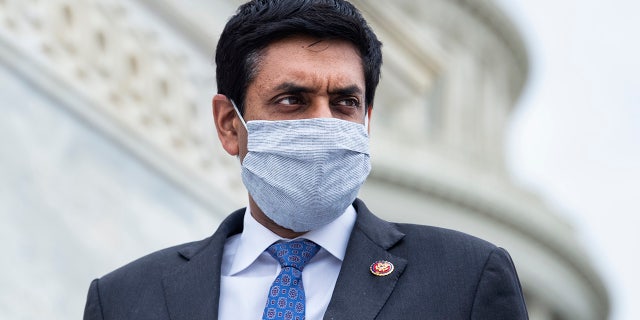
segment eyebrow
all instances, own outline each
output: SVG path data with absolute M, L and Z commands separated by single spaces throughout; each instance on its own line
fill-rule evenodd
M 332 94 L 341 95 L 360 95 L 362 94 L 362 90 L 359 86 L 355 85 L 345 87 L 341 88 L 337 88 L 329 92 Z
M 303 86 L 290 82 L 285 82 L 278 85 L 275 89 L 278 91 L 283 91 L 291 93 L 308 93 L 316 91 L 308 87 Z M 341 95 L 362 95 L 362 90 L 359 86 L 355 85 L 351 85 L 346 87 L 338 88 L 334 89 L 329 92 L 330 94 Z
M 302 86 L 291 82 L 284 82 L 279 85 L 274 89 L 277 91 L 282 91 L 292 93 L 307 93 L 315 91 L 310 89 L 312 88 Z

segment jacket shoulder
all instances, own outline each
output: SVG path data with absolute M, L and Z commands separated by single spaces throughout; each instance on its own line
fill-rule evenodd
M 100 278 L 101 283 L 116 281 L 124 281 L 130 283 L 149 278 L 157 278 L 161 277 L 166 273 L 188 260 L 203 248 L 210 242 L 211 238 L 207 238 L 202 240 L 190 242 L 162 249 L 139 258 L 107 274 Z
M 203 240 L 182 244 L 154 252 L 131 262 L 115 270 L 92 282 L 89 290 L 85 312 L 85 319 L 165 319 L 165 311 L 162 280 L 166 274 L 173 272 L 208 245 L 212 238 L 208 238 Z M 92 314 L 100 314 L 101 316 L 92 317 Z
M 471 247 L 474 249 L 493 251 L 497 246 L 488 241 L 460 231 L 439 227 L 433 226 L 402 223 L 393 223 L 401 232 L 405 233 L 405 240 L 414 241 L 422 240 L 423 241 L 429 241 L 430 244 L 439 246 L 441 245 L 446 246 L 451 249 L 458 247 Z
M 406 296 L 418 296 L 415 315 L 431 312 L 440 315 L 434 318 L 477 319 L 527 319 L 527 313 L 517 273 L 509 255 L 505 250 L 487 241 L 465 233 L 438 227 L 393 223 L 405 236 L 390 249 L 392 253 L 405 258 L 408 263 L 392 297 L 394 303 L 406 303 Z M 385 315 L 393 313 L 391 309 L 383 311 Z
M 403 255 L 410 257 L 416 261 L 438 261 L 440 267 L 447 265 L 454 268 L 463 267 L 465 272 L 469 273 L 471 269 L 480 272 L 491 255 L 496 251 L 502 250 L 495 245 L 487 241 L 471 235 L 462 232 L 439 227 L 399 223 L 394 223 L 399 231 L 405 234 L 404 238 L 397 244 L 397 248 L 391 249 L 394 251 L 401 251 Z

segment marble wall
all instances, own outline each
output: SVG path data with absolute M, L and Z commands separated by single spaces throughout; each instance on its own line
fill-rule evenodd
M 0 256 L 0 319 L 81 319 L 89 281 L 133 259 L 161 248 L 206 237 L 212 233 L 221 218 L 187 192 L 165 178 L 118 143 L 89 126 L 50 96 L 41 91 L 0 63 L 0 182 L 0 241 L 3 245 L 3 252 Z

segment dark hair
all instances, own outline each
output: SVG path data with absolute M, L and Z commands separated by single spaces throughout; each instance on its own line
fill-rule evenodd
M 382 62 L 381 43 L 360 13 L 352 4 L 343 0 L 253 0 L 240 6 L 235 15 L 227 22 L 217 45 L 215 61 L 218 92 L 235 101 L 242 112 L 244 111 L 244 101 L 247 88 L 254 78 L 261 56 L 262 50 L 273 42 L 295 35 L 306 35 L 326 39 L 342 39 L 351 42 L 359 50 L 364 71 L 366 105 L 372 104 L 380 76 L 380 70 Z

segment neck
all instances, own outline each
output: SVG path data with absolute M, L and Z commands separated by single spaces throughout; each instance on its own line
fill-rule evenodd
M 279 225 L 264 214 L 264 213 L 257 205 L 254 201 L 250 195 L 249 200 L 250 209 L 252 217 L 262 225 L 274 233 L 283 238 L 292 239 L 301 236 L 307 232 L 297 232 L 286 228 Z

